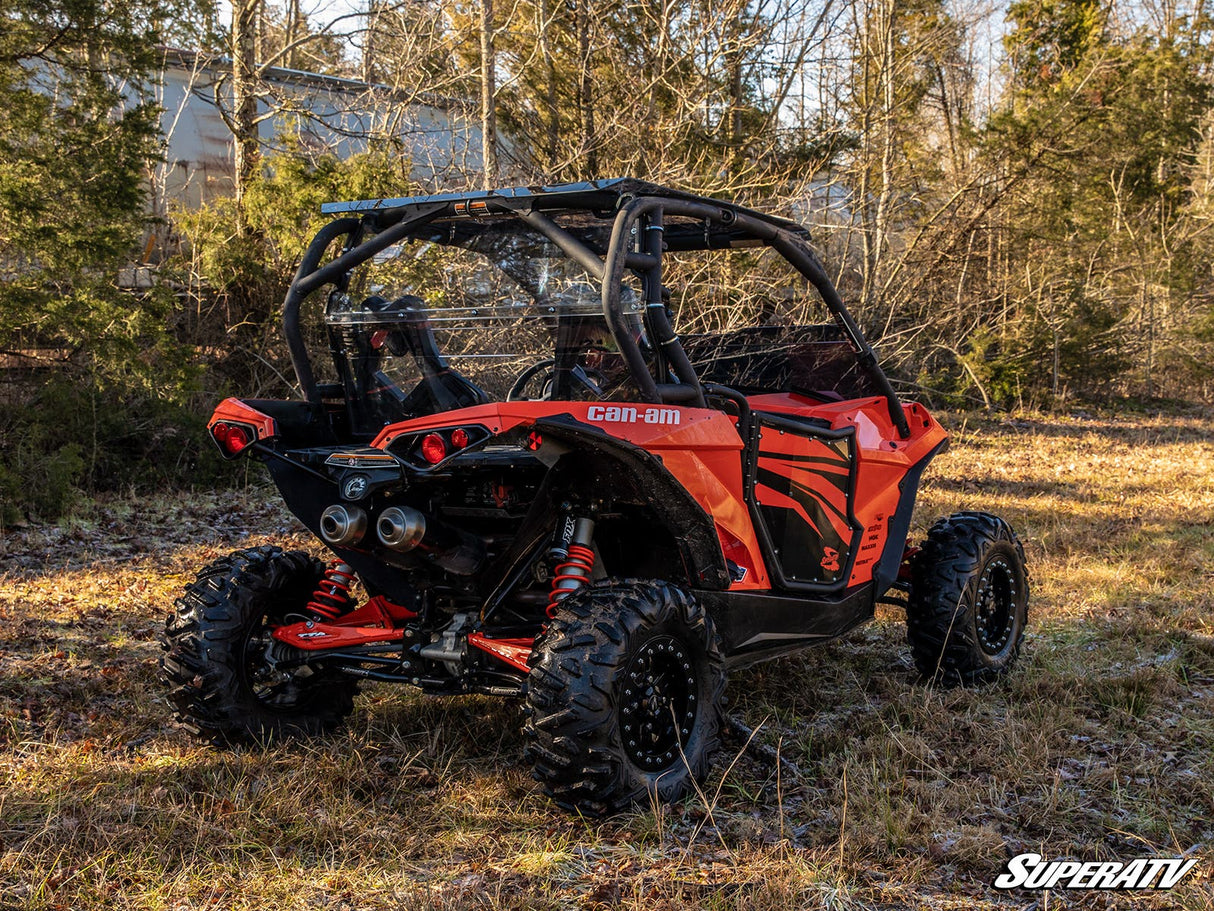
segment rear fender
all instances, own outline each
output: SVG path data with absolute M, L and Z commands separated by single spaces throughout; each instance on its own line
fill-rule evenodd
M 277 440 L 287 447 L 330 445 L 337 441 L 329 422 L 320 409 L 305 401 L 227 398 L 218 405 L 208 423 L 208 430 L 218 423 L 238 424 L 252 429 L 255 442 L 263 444 L 271 440 Z
M 729 587 L 730 580 L 713 520 L 683 485 L 676 480 L 657 457 L 642 448 L 565 414 L 542 418 L 534 422 L 534 429 L 544 440 L 565 444 L 569 450 L 561 455 L 562 468 L 569 467 L 582 490 L 609 491 L 637 497 L 649 507 L 676 543 L 683 563 L 687 582 L 696 588 L 723 589 Z
M 941 441 L 909 469 L 899 485 L 898 505 L 888 524 L 888 533 L 881 556 L 873 570 L 872 577 L 875 584 L 876 598 L 884 595 L 898 578 L 905 555 L 909 530 L 919 486 L 923 472 L 935 456 L 947 450 L 950 441 L 946 438 Z

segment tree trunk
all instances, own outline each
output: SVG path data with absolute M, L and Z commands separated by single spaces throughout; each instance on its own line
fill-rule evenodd
M 578 101 L 581 115 L 582 137 L 581 145 L 586 169 L 586 177 L 593 178 L 598 177 L 598 166 L 596 146 L 594 101 L 591 85 L 591 15 L 588 6 L 590 0 L 577 0 L 576 25 L 580 62 L 578 90 Z
M 496 91 L 496 65 L 493 29 L 493 9 L 492 0 L 481 0 L 481 109 L 483 184 L 485 190 L 494 188 L 497 184 L 498 174 L 495 95 Z
M 880 181 L 873 225 L 872 265 L 865 290 L 865 297 L 870 309 L 877 303 L 876 296 L 883 288 L 885 279 L 884 256 L 888 244 L 889 234 L 890 209 L 893 198 L 893 169 L 896 139 L 895 72 L 895 21 L 897 0 L 884 0 L 881 7 L 881 46 L 878 81 L 881 100 L 880 116 L 881 120 Z
M 731 34 L 727 37 L 725 51 L 729 81 L 729 93 L 728 116 L 726 141 L 730 147 L 730 159 L 737 156 L 742 144 L 742 123 L 743 89 L 742 62 L 743 53 L 741 32 L 743 27 L 742 19 L 744 4 L 738 3 L 731 29 Z
M 235 192 L 239 220 L 238 229 L 242 234 L 247 230 L 243 214 L 243 202 L 246 190 L 257 172 L 260 151 L 257 120 L 256 59 L 257 28 L 262 0 L 238 0 L 233 4 L 232 19 L 232 89 L 233 111 L 231 126 L 234 136 L 235 158 Z
M 368 84 L 375 82 L 376 71 L 373 62 L 375 56 L 377 31 L 379 27 L 380 5 L 376 0 L 368 0 L 366 32 L 363 42 L 361 61 L 361 79 Z
M 556 177 L 553 173 L 559 153 L 559 118 L 557 77 L 555 57 L 548 38 L 549 29 L 555 27 L 549 0 L 540 0 L 539 9 L 539 32 L 540 52 L 544 60 L 545 76 L 545 104 L 546 128 L 545 169 L 549 178 Z
M 861 94 L 859 133 L 860 148 L 856 200 L 851 216 L 860 222 L 861 262 L 860 312 L 862 321 L 872 316 L 869 308 L 873 285 L 874 237 L 872 195 L 875 120 L 875 102 L 872 82 L 877 64 L 873 50 L 874 13 L 871 8 L 857 5 L 856 9 L 862 10 L 864 18 L 861 22 L 857 14 L 856 26 L 862 36 L 859 57 L 859 72 L 856 78 Z
M 300 33 L 303 24 L 299 0 L 288 0 L 287 6 L 284 45 L 288 49 L 282 65 L 289 69 L 297 69 L 297 49 L 294 44 Z

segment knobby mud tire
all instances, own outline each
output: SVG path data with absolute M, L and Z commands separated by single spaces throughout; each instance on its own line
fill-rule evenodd
M 726 676 L 723 654 L 710 618 L 693 597 L 667 582 L 624 582 L 588 587 L 564 599 L 533 653 L 527 700 L 527 756 L 546 793 L 560 806 L 596 817 L 623 810 L 656 794 L 658 801 L 676 801 L 706 776 L 719 741 Z M 667 762 L 660 753 L 666 741 L 654 732 L 655 753 L 638 756 L 636 740 L 625 746 L 625 724 L 637 728 L 639 719 L 655 732 L 662 700 L 668 701 L 673 721 L 665 737 L 675 739 L 673 759 Z M 657 680 L 662 695 L 657 703 L 628 694 L 637 679 Z M 686 665 L 694 669 L 695 685 L 673 677 Z M 686 696 L 694 691 L 694 720 L 687 720 L 692 701 Z M 680 714 L 688 726 L 686 737 L 678 730 Z
M 965 512 L 939 519 L 931 528 L 921 550 L 912 560 L 911 586 L 907 606 L 907 637 L 916 666 L 924 677 L 948 685 L 984 683 L 1009 671 L 1019 655 L 1028 618 L 1029 583 L 1022 544 L 1008 523 L 994 515 L 978 512 Z
M 322 735 L 338 727 L 352 710 L 358 682 L 341 674 L 319 672 L 283 683 L 272 702 L 255 688 L 259 640 L 268 636 L 268 628 L 292 613 L 301 614 L 323 572 L 323 563 L 305 553 L 268 546 L 235 552 L 206 566 L 178 599 L 166 623 L 160 667 L 177 720 L 197 736 L 218 745 L 268 742 L 287 737 Z

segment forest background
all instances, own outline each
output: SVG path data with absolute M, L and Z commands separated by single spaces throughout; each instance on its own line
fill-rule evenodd
M 559 182 L 628 175 L 728 198 L 807 223 L 837 283 L 901 390 L 937 406 L 986 409 L 1177 408 L 1214 398 L 1214 164 L 1213 17 L 1204 0 L 1015 0 L 1006 7 L 984 0 L 384 0 L 324 10 L 247 0 L 220 7 L 205 1 L 0 0 L 0 374 L 0 524 L 56 517 L 83 491 L 215 484 L 226 475 L 200 433 L 203 419 L 222 396 L 290 396 L 290 371 L 278 326 L 279 303 L 325 200 L 422 193 L 400 137 L 387 128 L 352 158 L 285 140 L 270 154 L 259 127 L 274 100 L 263 81 L 271 65 L 362 80 L 391 111 L 439 97 L 480 124 L 482 168 L 466 173 L 467 187 Z M 147 200 L 164 147 L 155 83 L 168 47 L 200 51 L 231 71 L 220 97 L 234 152 L 233 196 L 157 215 Z M 132 286 L 133 265 L 153 279 Z

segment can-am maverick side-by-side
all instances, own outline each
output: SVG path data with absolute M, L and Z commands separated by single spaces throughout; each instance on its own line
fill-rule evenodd
M 328 204 L 333 219 L 312 240 L 284 303 L 284 332 L 303 397 L 297 401 L 226 399 L 210 420 L 209 433 L 225 455 L 263 460 L 292 513 L 333 552 L 328 565 L 302 552 L 265 547 L 237 552 L 208 566 L 186 589 L 168 620 L 162 669 L 180 720 L 217 743 L 330 731 L 349 713 L 359 680 L 405 682 L 433 694 L 481 693 L 525 697 L 528 755 L 547 793 L 564 806 L 595 814 L 623 808 L 650 793 L 673 800 L 705 773 L 718 740 L 727 670 L 838 637 L 872 617 L 878 600 L 905 602 L 911 653 L 923 675 L 952 682 L 984 681 L 1006 670 L 1018 655 L 1027 619 L 1028 586 L 1022 547 L 1007 522 L 971 511 L 937 521 L 919 547 L 907 542 L 920 474 L 948 437 L 921 404 L 901 402 L 797 224 L 732 204 L 626 179 L 581 184 Z M 323 368 L 308 352 L 328 345 Z

